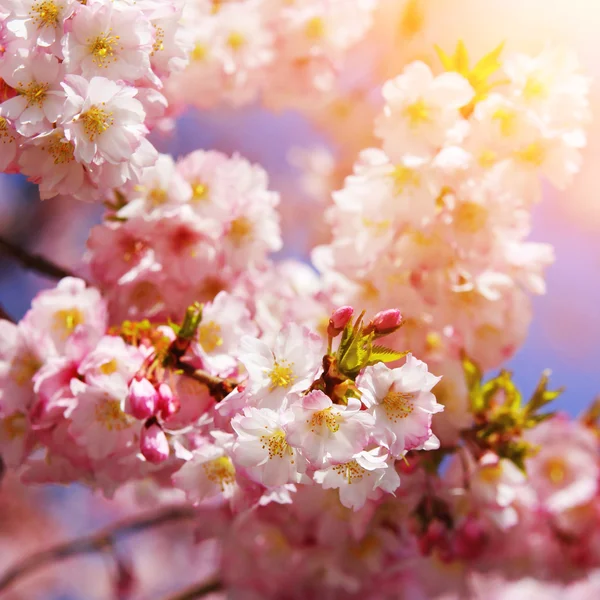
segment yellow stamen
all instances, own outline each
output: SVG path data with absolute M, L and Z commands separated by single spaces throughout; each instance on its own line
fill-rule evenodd
M 260 439 L 263 449 L 268 449 L 269 459 L 278 458 L 284 458 L 284 454 L 293 454 L 293 449 L 288 445 L 285 433 L 281 430 L 276 430 L 273 434 L 261 436 Z
M 331 408 L 328 408 L 314 413 L 311 419 L 306 422 L 311 426 L 311 431 L 315 432 L 316 429 L 321 429 L 324 425 L 332 433 L 336 433 L 339 429 L 339 416 L 332 414 Z
M 408 119 L 411 127 L 415 128 L 430 121 L 430 110 L 422 98 L 415 102 L 404 109 L 404 114 Z
M 91 142 L 95 141 L 96 137 L 105 132 L 113 124 L 114 120 L 111 113 L 106 112 L 104 109 L 98 106 L 92 106 L 88 111 L 80 115 L 79 119 L 82 120 L 85 134 L 86 134 Z
M 269 377 L 271 382 L 270 389 L 272 391 L 279 387 L 290 387 L 296 379 L 292 371 L 293 364 L 285 360 L 280 361 L 275 361 L 274 365 L 269 373 Z
M 213 321 L 209 321 L 209 322 L 201 324 L 198 330 L 198 341 L 202 347 L 207 352 L 212 352 L 219 347 L 223 345 L 223 339 L 221 336 L 221 326 Z
M 389 420 L 395 423 L 402 419 L 406 418 L 414 411 L 414 405 L 411 401 L 414 397 L 414 393 L 398 392 L 390 390 L 382 400 L 382 404 Z
M 75 307 L 72 308 L 60 310 L 54 313 L 53 318 L 53 329 L 59 332 L 62 338 L 65 339 L 70 335 L 71 335 L 77 326 L 85 322 L 85 317 L 81 310 Z
M 207 462 L 203 464 L 203 469 L 207 478 L 210 482 L 218 485 L 223 492 L 226 485 L 231 485 L 235 483 L 235 468 L 230 458 L 226 456 L 223 456 Z

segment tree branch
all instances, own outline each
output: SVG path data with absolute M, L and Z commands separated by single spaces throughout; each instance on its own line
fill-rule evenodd
M 171 596 L 166 597 L 164 600 L 195 600 L 213 592 L 219 591 L 223 589 L 222 583 L 219 579 L 215 578 L 199 584 L 196 584 Z
M 100 552 L 113 546 L 118 539 L 166 524 L 193 518 L 197 514 L 194 508 L 187 506 L 175 506 L 162 509 L 156 512 L 132 518 L 112 525 L 93 534 L 60 544 L 33 554 L 27 557 L 7 570 L 0 578 L 0 594 L 21 578 L 29 575 L 42 567 L 76 555 Z
M 197 369 L 185 362 L 179 361 L 176 366 L 183 374 L 206 386 L 208 388 L 210 395 L 214 398 L 216 402 L 220 402 L 236 388 L 238 384 L 236 380 L 229 378 L 225 379 L 212 375 L 201 369 Z
M 1 304 L 0 306 L 0 319 L 8 321 L 12 323 L 16 323 L 15 319 L 5 311 Z
M 66 277 L 77 277 L 74 273 L 66 269 L 39 255 L 33 254 L 6 240 L 0 237 L 0 252 L 20 263 L 24 267 L 55 279 L 60 279 Z

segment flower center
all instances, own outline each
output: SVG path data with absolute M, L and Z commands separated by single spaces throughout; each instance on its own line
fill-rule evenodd
M 97 106 L 92 106 L 88 111 L 84 113 L 79 117 L 83 122 L 84 131 L 91 142 L 95 141 L 96 137 L 107 131 L 114 121 L 112 114 Z
M 420 99 L 405 108 L 404 113 L 408 119 L 411 127 L 416 127 L 426 122 L 430 121 L 430 111 L 423 99 Z
M 546 474 L 548 478 L 552 484 L 557 485 L 561 484 L 565 480 L 566 474 L 566 468 L 565 464 L 563 460 L 559 458 L 553 458 L 548 461 L 545 466 Z
M 245 37 L 241 33 L 233 31 L 229 35 L 227 39 L 227 44 L 233 51 L 237 51 L 245 45 L 246 41 Z
M 49 85 L 46 83 L 39 83 L 32 80 L 26 87 L 19 83 L 17 89 L 19 93 L 26 98 L 27 104 L 28 107 L 33 106 L 41 107 L 45 99 Z
M 514 111 L 508 110 L 504 108 L 498 108 L 492 116 L 492 120 L 493 119 L 499 122 L 499 126 L 501 134 L 506 137 L 509 137 L 515 134 L 516 128 L 516 115 Z
M 113 359 L 107 362 L 102 364 L 99 368 L 100 372 L 104 375 L 110 375 L 116 372 L 117 370 L 117 363 L 116 359 L 113 358 Z
M 414 393 L 399 392 L 390 390 L 383 399 L 382 404 L 389 420 L 395 423 L 409 416 L 414 411 L 414 406 L 411 401 L 414 397 Z
M 207 54 L 207 47 L 200 43 L 196 43 L 190 54 L 191 60 L 198 62 L 204 60 Z
M 336 473 L 343 476 L 347 483 L 351 484 L 362 479 L 367 472 L 367 471 L 356 462 L 356 460 L 353 460 L 346 463 L 334 466 L 333 468 Z
M 118 43 L 120 37 L 110 35 L 110 29 L 108 34 L 102 34 L 93 40 L 89 41 L 89 50 L 93 57 L 93 62 L 99 67 L 108 68 L 108 63 L 117 61 L 114 48 Z
M 273 434 L 260 436 L 260 439 L 263 449 L 268 449 L 269 459 L 272 459 L 276 457 L 283 458 L 286 453 L 292 455 L 293 451 L 287 442 L 285 433 L 281 430 L 276 430 Z
M 543 147 L 539 142 L 533 142 L 521 150 L 516 152 L 517 158 L 524 162 L 532 165 L 538 167 L 542 165 L 545 159 L 546 155 L 545 149 Z
M 279 387 L 288 387 L 295 381 L 296 377 L 294 376 L 292 368 L 293 364 L 285 360 L 280 361 L 275 361 L 274 365 L 269 373 L 269 377 L 271 382 L 270 389 L 272 391 Z
M 167 201 L 168 196 L 167 191 L 161 188 L 152 188 L 148 194 L 148 200 L 152 207 L 157 207 L 163 204 Z
M 486 466 L 480 469 L 479 477 L 482 481 L 486 483 L 493 484 L 497 483 L 500 478 L 502 474 L 502 468 L 500 464 L 496 465 Z
M 85 318 L 82 312 L 77 308 L 72 308 L 70 309 L 65 309 L 55 312 L 53 316 L 53 329 L 57 331 L 61 332 L 61 337 L 64 339 L 71 335 L 77 326 L 85 322 Z
M 212 352 L 217 348 L 223 345 L 223 339 L 221 336 L 221 326 L 213 321 L 208 321 L 210 322 L 200 325 L 198 332 L 198 340 L 203 349 L 207 352 Z
M 396 194 L 401 194 L 404 190 L 405 186 L 409 185 L 415 187 L 419 185 L 420 179 L 418 174 L 414 169 L 401 165 L 397 165 L 392 173 L 392 177 L 394 181 L 395 191 Z
M 309 39 L 316 40 L 323 38 L 325 34 L 325 24 L 322 18 L 318 16 L 315 16 L 308 20 L 305 27 L 305 31 L 306 35 Z
M 207 199 L 208 192 L 208 188 L 204 183 L 198 182 L 192 185 L 192 195 L 193 193 L 192 200 L 194 202 L 199 202 L 203 200 Z
M 153 56 L 156 52 L 164 50 L 164 41 L 165 33 L 163 28 L 156 25 L 154 25 L 155 29 L 155 40 L 152 49 L 151 56 Z
M 54 165 L 70 163 L 74 160 L 74 150 L 73 146 L 70 142 L 63 139 L 61 134 L 56 134 L 51 139 L 48 145 L 44 149 L 48 151 L 54 160 Z
M 46 0 L 45 1 L 37 2 L 32 5 L 30 15 L 38 28 L 49 26 L 56 27 L 58 24 L 60 9 L 53 0 Z
M 119 431 L 126 429 L 130 426 L 130 422 L 126 414 L 121 409 L 120 402 L 117 400 L 110 400 L 108 399 L 104 402 L 99 402 L 95 408 L 95 414 L 96 420 L 102 424 L 107 430 L 112 431 L 114 430 Z
M 21 386 L 25 384 L 31 384 L 32 378 L 42 365 L 38 358 L 32 352 L 25 352 L 19 355 L 13 363 L 10 375 L 17 385 Z
M 239 245 L 247 239 L 250 235 L 252 231 L 252 225 L 250 221 L 245 217 L 240 217 L 233 220 L 230 225 L 229 236 L 235 245 Z
M 27 421 L 25 415 L 22 413 L 18 412 L 9 416 L 3 420 L 3 426 L 9 440 L 13 440 L 24 435 L 27 429 Z
M 537 98 L 541 98 L 547 95 L 548 90 L 547 86 L 544 82 L 540 77 L 535 75 L 532 75 L 527 78 L 527 80 L 523 90 L 523 96 L 528 100 L 532 100 Z
M 336 433 L 339 429 L 338 415 L 331 414 L 331 407 L 323 410 L 316 412 L 308 422 L 313 433 L 316 429 L 325 426 L 333 433 Z
M 464 202 L 460 204 L 455 213 L 454 218 L 457 229 L 466 232 L 475 233 L 483 228 L 487 221 L 487 211 L 485 207 L 473 202 Z
M 226 456 L 223 456 L 207 462 L 203 464 L 203 469 L 208 480 L 212 483 L 219 485 L 221 491 L 224 491 L 226 485 L 231 485 L 235 483 L 235 469 L 230 458 Z

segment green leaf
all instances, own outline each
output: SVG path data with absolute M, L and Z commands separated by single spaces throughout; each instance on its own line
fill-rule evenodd
M 535 390 L 526 406 L 526 414 L 531 415 L 535 414 L 539 409 L 556 399 L 559 395 L 563 393 L 564 388 L 560 388 L 556 390 L 548 390 L 547 388 L 549 381 L 550 372 L 545 370 L 542 374 Z
M 372 348 L 368 363 L 368 365 L 373 365 L 380 362 L 385 362 L 383 363 L 392 362 L 398 360 L 402 358 L 408 354 L 408 351 L 403 352 L 399 352 L 395 350 L 382 346 L 378 345 L 374 345 Z

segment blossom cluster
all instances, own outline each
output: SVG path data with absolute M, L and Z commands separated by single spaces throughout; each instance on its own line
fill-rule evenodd
M 576 59 L 570 52 L 548 49 L 534 57 L 517 54 L 501 59 L 501 46 L 470 67 L 466 50 L 461 43 L 452 57 L 439 50 L 446 71 L 436 76 L 428 65 L 418 61 L 407 66 L 402 74 L 383 85 L 384 106 L 374 128 L 382 147 L 363 150 L 342 189 L 333 194 L 334 203 L 328 214 L 333 240 L 313 251 L 313 259 L 336 303 L 356 302 L 376 310 L 392 301 L 407 308 L 401 344 L 417 351 L 460 388 L 459 354 L 464 351 L 484 369 L 495 368 L 512 356 L 524 339 L 531 316 L 529 293 L 544 293 L 543 269 L 554 260 L 551 246 L 526 240 L 531 228 L 531 207 L 540 197 L 540 176 L 562 189 L 579 169 L 581 148 L 585 143 L 584 127 L 588 119 L 588 79 L 579 73 Z M 465 402 L 457 410 L 453 429 L 464 424 Z
M 240 496 L 250 488 L 285 503 L 297 484 L 317 484 L 326 489 L 339 487 L 341 504 L 357 509 L 382 492 L 394 492 L 400 482 L 394 463 L 411 450 L 433 449 L 440 445 L 431 430 L 432 415 L 443 409 L 430 391 L 438 381 L 421 361 L 409 355 L 403 367 L 388 369 L 376 345 L 358 365 L 345 355 L 396 329 L 401 321 L 398 311 L 381 312 L 366 326 L 363 340 L 359 321 L 351 335 L 349 307 L 337 312 L 337 334 L 345 332 L 336 361 L 330 353 L 331 370 L 323 371 L 324 339 L 307 329 L 290 323 L 271 344 L 257 337 L 257 329 L 242 301 L 223 292 L 203 308 L 190 308 L 181 327 L 153 326 L 147 321 L 141 323 L 125 322 L 118 332 L 107 330 L 107 308 L 98 291 L 76 278 L 63 279 L 55 289 L 40 293 L 19 325 L 2 322 L 0 407 L 2 418 L 0 450 L 9 467 L 25 466 L 26 481 L 87 481 L 109 493 L 126 480 L 173 475 L 175 480 L 196 502 L 223 492 L 227 497 Z
M 168 86 L 170 102 L 175 106 L 190 105 L 206 108 L 222 102 L 238 105 L 248 103 L 261 94 L 267 104 L 275 106 L 298 105 L 319 102 L 336 90 L 336 78 L 348 50 L 362 39 L 372 23 L 372 15 L 380 0 L 305 0 L 298 2 L 283 0 L 193 0 L 185 6 L 184 18 L 193 46 L 190 55 L 190 65 L 183 73 L 171 80 Z
M 103 199 L 107 190 L 138 180 L 142 170 L 156 161 L 156 150 L 146 138 L 149 131 L 164 114 L 167 104 L 163 91 L 164 81 L 171 72 L 182 69 L 187 61 L 188 42 L 180 23 L 182 7 L 178 1 L 143 0 L 138 2 L 101 0 L 82 2 L 75 0 L 6 0 L 0 8 L 0 139 L 2 143 L 0 170 L 22 173 L 39 186 L 42 199 L 62 194 L 85 200 Z
M 193 301 L 212 300 L 220 290 L 231 290 L 241 285 L 241 279 L 249 271 L 259 271 L 265 267 L 268 255 L 280 249 L 282 244 L 276 207 L 279 202 L 279 194 L 269 190 L 266 171 L 237 155 L 230 158 L 219 152 L 197 150 L 175 162 L 169 155 L 160 155 L 156 164 L 143 170 L 138 184 L 125 186 L 117 191 L 115 203 L 102 224 L 92 229 L 88 242 L 90 267 L 94 277 L 109 299 L 112 318 L 118 321 L 128 318 L 178 318 Z

